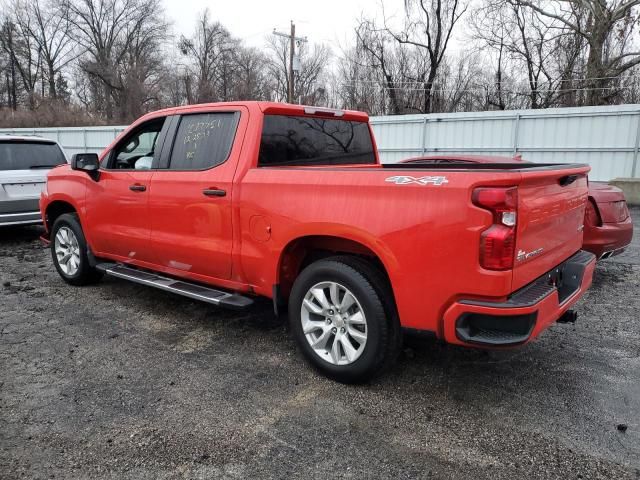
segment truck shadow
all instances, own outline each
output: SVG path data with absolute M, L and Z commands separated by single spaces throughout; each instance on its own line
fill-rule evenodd
M 0 245 L 10 245 L 20 243 L 38 241 L 40 236 L 44 233 L 44 227 L 36 225 L 34 226 L 8 226 L 0 227 Z
M 593 349 L 585 348 L 584 339 L 571 333 L 575 326 L 556 325 L 535 342 L 515 349 L 489 351 L 445 345 L 433 339 L 407 333 L 399 361 L 385 374 L 371 382 L 366 388 L 386 389 L 391 385 L 405 394 L 426 394 L 440 398 L 451 396 L 475 405 L 475 396 L 484 397 L 489 404 L 502 401 L 505 394 L 523 399 L 527 395 L 552 408 L 551 400 L 565 403 L 585 393 L 581 390 L 591 373 L 584 373 L 586 365 L 597 363 Z M 311 369 L 303 360 L 289 334 L 286 314 L 276 317 L 269 299 L 257 299 L 253 307 L 241 312 L 221 309 L 182 297 L 106 276 L 99 285 L 81 290 L 95 293 L 108 303 L 124 303 L 136 311 L 148 312 L 130 326 L 156 338 L 170 350 L 204 358 L 223 352 L 238 357 L 238 363 L 244 354 L 250 354 L 257 366 L 262 359 L 270 359 L 304 377 Z M 623 280 L 624 268 L 612 266 L 599 267 L 593 289 L 595 294 L 599 288 Z M 13 233 L 13 241 L 37 239 L 38 231 L 26 230 Z M 310 375 L 311 382 L 325 382 L 320 375 Z M 273 370 L 269 375 L 285 375 Z
M 152 316 L 167 320 L 165 332 L 172 331 L 177 337 L 187 331 L 197 329 L 201 331 L 214 330 L 221 334 L 236 337 L 241 331 L 248 336 L 262 337 L 274 333 L 272 342 L 286 341 L 291 349 L 296 349 L 289 335 L 288 317 L 286 312 L 281 312 L 279 316 L 275 316 L 271 300 L 264 298 L 254 298 L 255 304 L 242 312 L 220 308 L 144 286 L 134 284 L 127 281 L 106 276 L 97 286 L 105 296 L 115 299 L 129 297 L 127 303 L 136 302 L 136 307 L 152 313 Z M 473 349 L 448 345 L 430 336 L 405 332 L 403 346 L 397 363 L 405 371 L 429 365 L 434 367 L 458 362 L 466 364 L 482 365 L 485 370 L 487 365 L 526 361 L 538 350 L 535 346 L 538 342 L 513 349 L 491 350 Z M 570 329 L 572 326 L 556 326 L 555 329 Z M 274 345 L 279 351 L 284 345 Z
M 580 354 L 574 348 L 563 350 L 561 329 L 569 329 L 573 327 L 557 326 L 558 333 L 543 336 L 538 342 L 511 350 L 489 351 L 451 346 L 423 336 L 407 334 L 398 360 L 392 368 L 363 388 L 386 389 L 390 384 L 406 393 L 412 391 L 424 394 L 425 390 L 463 398 L 496 389 L 496 402 L 505 391 L 520 396 L 527 392 L 533 396 L 562 388 L 565 394 L 572 390 L 571 385 L 575 383 L 574 375 L 557 374 L 568 365 L 581 363 Z M 205 357 L 228 349 L 241 357 L 243 350 L 250 347 L 255 360 L 280 355 L 283 369 L 291 369 L 300 374 L 311 373 L 312 368 L 305 363 L 289 333 L 287 315 L 274 316 L 270 300 L 259 299 L 248 310 L 240 312 L 221 309 L 145 287 L 131 284 L 118 279 L 105 278 L 100 289 L 110 290 L 109 296 L 129 295 L 136 298 L 136 308 L 151 312 L 155 322 L 138 325 L 161 341 L 167 348 Z M 311 374 L 312 382 L 325 381 L 320 375 Z M 269 375 L 280 375 L 276 370 Z
M 460 422 L 490 421 L 498 424 L 520 422 L 535 413 L 538 423 L 546 428 L 553 428 L 552 420 L 559 415 L 571 416 L 573 410 L 585 408 L 596 401 L 588 388 L 595 376 L 602 375 L 602 362 L 594 367 L 594 353 L 577 343 L 564 326 L 555 327 L 537 342 L 514 350 L 489 352 L 444 345 L 434 340 L 412 335 L 406 336 L 403 350 L 396 364 L 368 383 L 359 385 L 343 385 L 328 379 L 311 367 L 300 354 L 289 332 L 287 316 L 274 316 L 270 300 L 259 300 L 249 309 L 241 312 L 221 309 L 182 297 L 114 278 L 105 277 L 102 282 L 94 286 L 74 290 L 74 302 L 93 302 L 101 308 L 92 327 L 102 339 L 116 336 L 113 345 L 121 345 L 163 360 L 166 373 L 156 371 L 157 382 L 168 381 L 175 371 L 187 371 L 201 379 L 203 389 L 215 391 L 221 388 L 248 403 L 270 391 L 271 386 L 278 385 L 283 399 L 299 391 L 317 392 L 319 401 L 342 407 L 362 395 L 370 399 L 363 411 L 379 405 L 390 411 L 399 406 L 412 405 L 410 414 L 406 409 L 396 414 L 415 422 L 415 416 L 421 416 L 422 427 L 427 428 L 431 417 L 455 418 Z M 78 325 L 87 329 L 86 319 L 77 318 Z M 554 412 L 553 416 L 545 417 L 543 412 Z M 145 365 L 153 372 L 155 365 Z

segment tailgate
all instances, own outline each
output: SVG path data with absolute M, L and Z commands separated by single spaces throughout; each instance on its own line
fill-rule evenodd
M 43 170 L 40 169 L 36 170 L 24 170 L 0 171 L 0 201 L 10 201 L 36 198 L 40 198 L 40 194 L 46 183 L 46 175 L 50 169 Z
M 518 219 L 512 289 L 516 290 L 533 281 L 559 264 L 581 249 L 582 244 L 584 215 L 588 192 L 587 174 L 590 167 L 581 165 L 576 167 L 542 170 L 522 171 L 522 180 L 518 188 Z

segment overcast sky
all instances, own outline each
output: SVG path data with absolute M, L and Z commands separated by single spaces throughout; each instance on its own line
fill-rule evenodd
M 336 54 L 340 47 L 352 42 L 356 21 L 363 13 L 369 18 L 381 12 L 380 0 L 322 0 L 318 1 L 300 0 L 229 0 L 225 1 L 213 0 L 164 0 L 167 16 L 173 21 L 176 34 L 192 35 L 196 21 L 201 11 L 208 7 L 212 15 L 212 19 L 218 20 L 230 30 L 231 34 L 244 40 L 248 46 L 264 47 L 264 38 L 275 29 L 288 33 L 291 19 L 296 25 L 296 36 L 307 36 L 312 43 L 327 43 Z M 387 17 L 402 12 L 403 0 L 384 0 Z

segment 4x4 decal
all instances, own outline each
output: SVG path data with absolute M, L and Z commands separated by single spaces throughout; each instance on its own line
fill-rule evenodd
M 386 182 L 394 183 L 398 185 L 417 184 L 422 185 L 426 185 L 430 184 L 438 186 L 448 183 L 447 177 L 443 176 L 425 176 L 421 177 L 405 176 L 393 176 L 385 179 Z

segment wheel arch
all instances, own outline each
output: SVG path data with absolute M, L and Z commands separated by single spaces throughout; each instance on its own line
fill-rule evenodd
M 291 290 L 293 283 L 302 270 L 311 263 L 320 259 L 334 256 L 347 255 L 358 257 L 367 261 L 377 268 L 386 278 L 393 294 L 391 278 L 396 259 L 381 245 L 374 245 L 370 242 L 362 238 L 357 238 L 336 234 L 308 234 L 292 238 L 281 251 L 278 259 L 274 290 L 274 302 L 275 306 L 285 304 Z
M 57 218 L 64 214 L 70 213 L 74 213 L 79 214 L 78 209 L 70 201 L 63 199 L 57 199 L 52 201 L 46 206 L 45 213 L 45 224 L 47 232 L 51 232 L 53 225 Z

